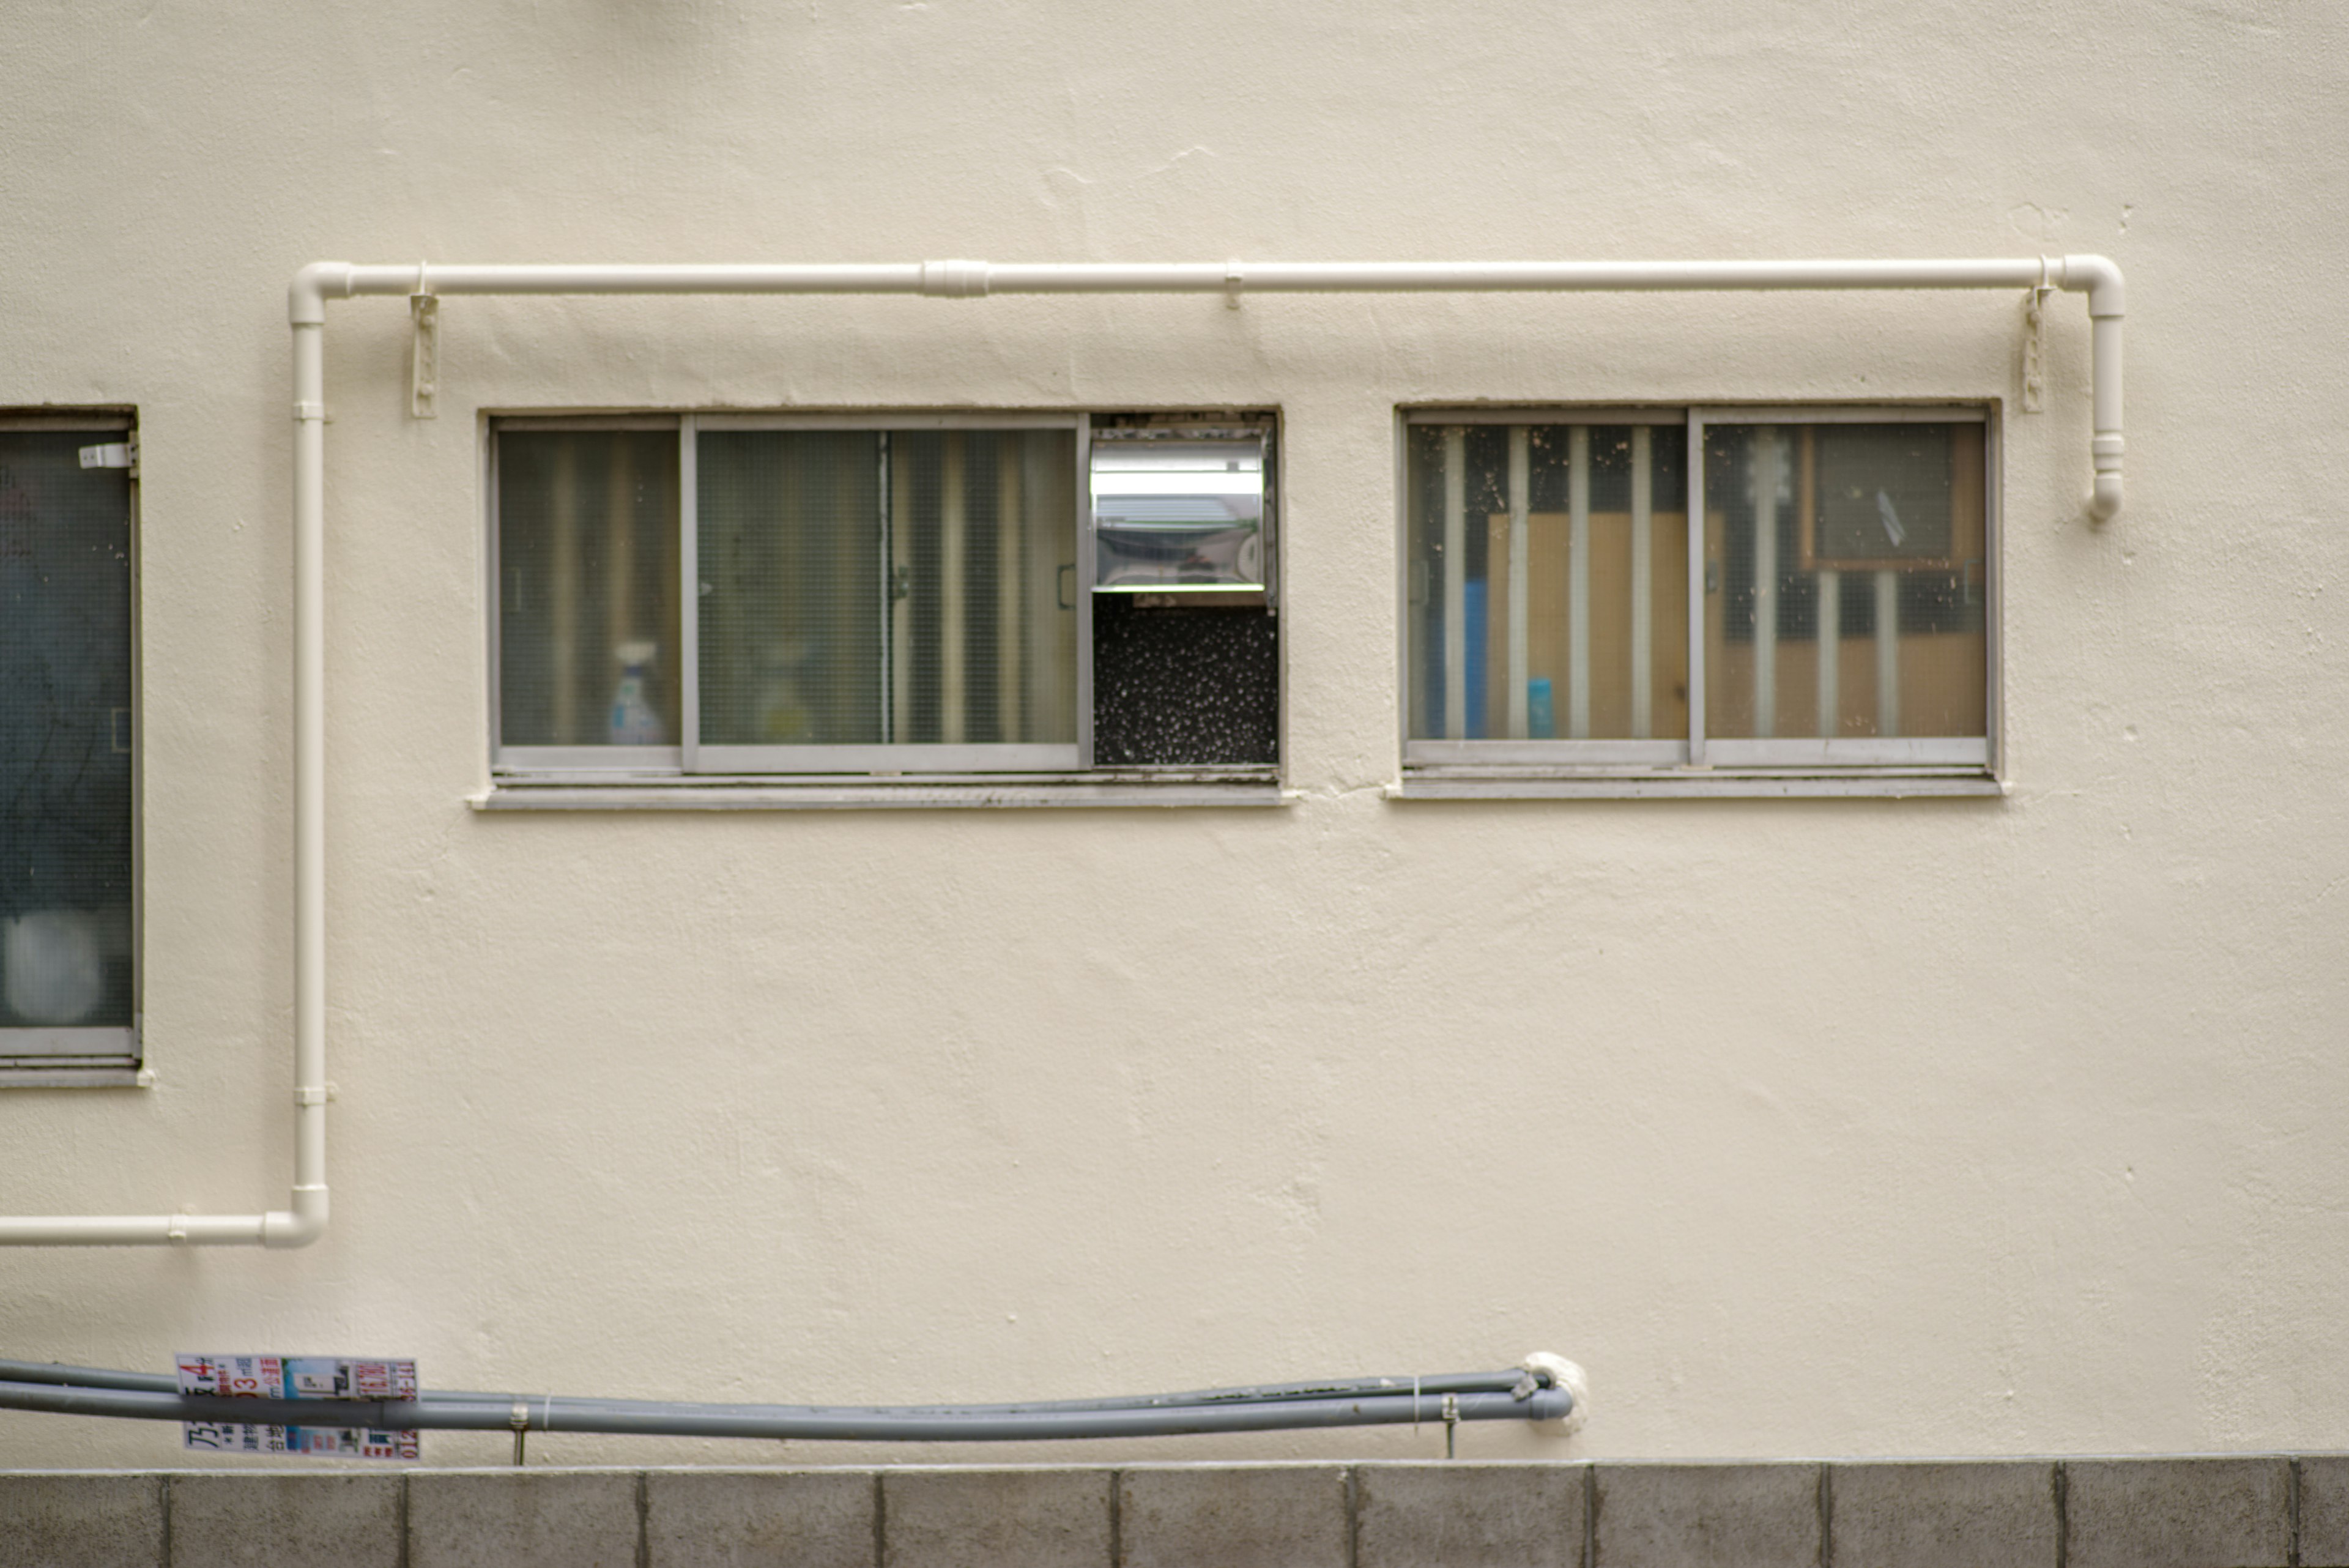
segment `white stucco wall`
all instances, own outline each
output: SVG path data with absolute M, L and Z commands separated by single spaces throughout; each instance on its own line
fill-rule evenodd
M 289 460 L 284 283 L 302 262 L 1914 256 L 2105 251 L 2130 275 L 2127 512 L 2087 525 L 2086 319 L 2076 296 L 2054 307 L 2048 411 L 2004 419 L 2005 800 L 1396 804 L 1394 408 L 1440 400 L 2013 400 L 2020 385 L 2015 296 L 1033 300 L 450 301 L 440 420 L 406 418 L 407 314 L 391 300 L 336 305 L 329 331 L 332 1230 L 307 1251 L 21 1251 L 0 1259 L 0 1355 L 164 1369 L 175 1349 L 412 1353 L 436 1386 L 833 1401 L 1048 1397 L 1504 1364 L 1542 1347 L 1584 1361 L 1598 1391 L 1580 1455 L 1982 1453 L 2348 1446 L 2348 1023 L 2349 544 L 2344 543 L 2349 23 L 2327 6 L 1469 5 L 1375 7 L 431 2 L 405 7 L 45 6 L 13 16 L 0 67 L 0 405 L 135 404 L 143 440 L 146 1031 L 155 1089 L 0 1095 L 0 1207 L 23 1213 L 281 1206 L 290 1165 Z M 1285 419 L 1287 810 L 486 815 L 481 409 L 1277 406 Z M 0 1465 L 175 1462 L 175 1430 L 0 1413 Z M 1123 1446 L 1151 1457 L 1431 1453 L 1433 1430 Z M 870 1451 L 553 1438 L 548 1459 L 872 1459 Z M 1561 1452 L 1510 1428 L 1464 1432 L 1476 1457 Z M 429 1458 L 496 1462 L 503 1438 L 433 1435 Z

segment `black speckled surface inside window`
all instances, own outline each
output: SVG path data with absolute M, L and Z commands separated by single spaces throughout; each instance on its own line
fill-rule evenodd
M 1121 596 L 1101 595 L 1094 602 L 1094 761 L 1100 766 L 1226 766 L 1278 763 L 1278 620 L 1268 608 L 1138 607 Z

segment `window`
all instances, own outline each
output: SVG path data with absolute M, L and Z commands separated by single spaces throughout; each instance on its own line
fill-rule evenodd
M 1801 778 L 1829 789 L 1857 781 L 1920 794 L 1990 789 L 1992 691 L 1991 426 L 1979 409 L 1422 411 L 1405 424 L 1405 793 L 1509 793 L 1495 784 L 1546 779 L 1613 794 L 1609 779 L 1778 790 Z
M 493 427 L 495 766 L 507 804 L 579 804 L 515 792 L 673 783 L 770 786 L 755 804 L 794 804 L 771 785 L 854 785 L 928 805 L 953 799 L 913 787 L 984 781 L 1003 788 L 1077 784 L 1224 785 L 1277 799 L 1277 647 L 1270 566 L 1270 418 L 1103 415 L 689 416 L 591 420 L 505 419 Z
M 57 1074 L 119 1075 L 137 1066 L 136 887 L 132 481 L 133 433 L 127 415 L 78 414 L 0 417 L 0 1064 L 14 1082 L 57 1081 Z

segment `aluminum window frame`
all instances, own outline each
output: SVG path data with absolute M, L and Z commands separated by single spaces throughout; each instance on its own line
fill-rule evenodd
M 1086 774 L 1092 769 L 1092 509 L 1084 503 L 1092 411 L 1016 410 L 725 410 L 598 414 L 485 413 L 487 666 L 490 679 L 488 752 L 492 787 L 593 785 L 726 786 L 771 789 L 799 784 L 829 789 L 930 779 L 948 784 L 980 776 L 1030 776 L 1040 788 Z M 699 740 L 698 435 L 705 431 L 875 431 L 1067 430 L 1074 438 L 1072 546 L 1076 653 L 1073 690 L 1077 739 L 1072 742 L 897 742 L 799 745 L 711 744 Z M 502 647 L 500 438 L 504 431 L 671 431 L 678 438 L 678 552 L 679 580 L 678 744 L 657 747 L 505 745 L 502 739 Z M 1191 769 L 1190 778 L 1238 774 L 1241 770 Z
M 1569 403 L 1408 406 L 1397 409 L 1394 468 L 1398 571 L 1397 604 L 1399 796 L 1701 794 L 1716 782 L 1723 794 L 1994 794 L 2002 759 L 2002 423 L 1996 400 L 1903 402 L 1785 402 L 1578 405 Z M 1708 736 L 1705 647 L 1705 431 L 1712 425 L 1813 425 L 1837 423 L 1979 423 L 1983 427 L 1984 732 L 1982 737 L 1729 738 Z M 1409 449 L 1412 431 L 1423 426 L 1538 425 L 1686 427 L 1688 728 L 1677 739 L 1430 739 L 1412 734 L 1413 570 Z
M 129 792 L 129 1025 L 0 1026 L 0 1087 L 31 1088 L 149 1086 L 154 1082 L 144 1057 L 144 831 L 147 815 L 144 801 L 143 650 L 141 516 L 142 485 L 136 452 L 140 426 L 137 408 L 118 406 L 0 410 L 0 432 L 125 433 L 133 443 L 134 458 L 126 474 L 129 599 L 128 621 Z

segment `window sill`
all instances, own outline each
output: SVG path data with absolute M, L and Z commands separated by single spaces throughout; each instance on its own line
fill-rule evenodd
M 681 779 L 636 775 L 600 780 L 569 777 L 502 777 L 468 802 L 476 811 L 727 811 L 1092 807 L 1266 807 L 1287 804 L 1276 771 L 1268 769 L 1099 771 L 1078 774 L 842 776 Z
M 151 1088 L 156 1081 L 153 1070 L 125 1065 L 85 1065 L 42 1063 L 36 1058 L 0 1056 L 0 1089 L 109 1088 Z
M 1930 769 L 1808 772 L 1750 769 L 1683 769 L 1630 772 L 1446 768 L 1410 770 L 1382 792 L 1391 800 L 1493 800 L 1724 798 L 1838 798 L 2002 797 L 2010 786 L 1977 769 Z

